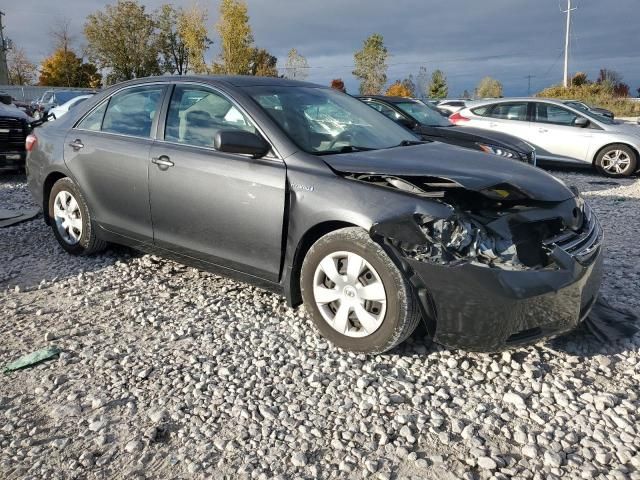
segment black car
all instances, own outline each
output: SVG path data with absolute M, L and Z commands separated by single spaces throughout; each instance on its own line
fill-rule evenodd
M 518 138 L 508 134 L 474 128 L 460 128 L 442 116 L 436 108 L 419 100 L 404 97 L 382 96 L 360 96 L 359 99 L 393 120 L 418 134 L 425 140 L 433 140 L 482 151 L 536 165 L 536 158 L 535 149 L 528 143 Z
M 26 155 L 25 140 L 31 129 L 31 123 L 33 119 L 20 109 L 13 104 L 11 96 L 0 92 L 0 172 L 10 170 L 17 170 L 24 168 Z
M 28 185 L 61 247 L 75 256 L 98 252 L 110 242 L 124 244 L 239 279 L 285 295 L 291 307 L 304 303 L 318 330 L 340 348 L 362 352 L 383 352 L 405 340 L 422 320 L 433 339 L 448 346 L 478 350 L 496 350 L 548 337 L 575 327 L 588 314 L 601 284 L 602 235 L 598 220 L 578 193 L 551 175 L 528 164 L 438 142 L 427 142 L 350 95 L 317 85 L 277 78 L 176 76 L 140 79 L 113 86 L 29 135 Z

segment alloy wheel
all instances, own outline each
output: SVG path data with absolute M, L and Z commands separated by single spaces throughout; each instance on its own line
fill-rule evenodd
M 54 219 L 56 226 L 58 232 L 64 241 L 69 245 L 74 245 L 78 243 L 82 235 L 83 226 L 82 215 L 78 202 L 70 192 L 62 189 L 56 196 L 54 200 Z
M 625 151 L 617 149 L 606 152 L 602 157 L 601 164 L 602 169 L 608 173 L 613 174 L 623 174 L 629 167 L 631 163 L 631 158 Z
M 386 312 L 387 301 L 386 292 L 380 276 L 370 263 L 357 253 L 341 251 L 332 253 L 323 258 L 316 268 L 314 275 L 313 292 L 315 302 L 323 318 L 333 329 L 346 336 L 353 337 L 364 337 L 372 334 L 381 326 Z

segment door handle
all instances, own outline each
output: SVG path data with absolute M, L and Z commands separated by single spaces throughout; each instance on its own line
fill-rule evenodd
M 490 122 L 489 125 L 491 127 L 497 127 L 498 125 L 498 124 L 494 122 Z
M 77 139 L 72 142 L 69 143 L 69 147 L 70 145 L 74 150 L 78 150 L 85 147 L 84 146 L 84 145 L 80 139 Z
M 168 156 L 164 155 L 163 155 L 159 157 L 153 157 L 151 161 L 155 164 L 161 167 L 166 167 L 166 168 L 174 166 L 174 162 L 172 162 Z

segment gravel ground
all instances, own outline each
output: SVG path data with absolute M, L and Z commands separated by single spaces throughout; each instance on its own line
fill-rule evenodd
M 152 256 L 117 247 L 93 258 L 74 258 L 63 252 L 41 218 L 0 230 L 0 365 L 40 348 L 55 344 L 64 351 L 56 360 L 0 377 L 0 478 L 287 478 L 471 479 L 476 478 L 640 478 L 639 337 L 603 346 L 583 328 L 554 341 L 493 355 L 451 351 L 431 345 L 418 335 L 390 353 L 371 357 L 340 352 L 317 335 L 303 309 L 291 310 L 280 296 Z M 587 196 L 603 222 L 608 244 L 603 294 L 613 305 L 637 311 L 640 303 L 640 251 L 639 232 L 640 178 L 612 181 L 589 173 L 553 172 L 569 183 L 577 185 Z M 22 177 L 0 177 L 0 208 L 33 206 Z

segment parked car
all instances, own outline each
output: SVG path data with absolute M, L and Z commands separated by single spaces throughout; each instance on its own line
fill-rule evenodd
M 438 103 L 437 106 L 438 109 L 449 113 L 450 115 L 460 110 L 466 106 L 467 101 L 460 99 L 446 99 L 448 100 L 443 100 Z
M 640 146 L 640 128 L 635 125 L 626 125 L 596 114 L 568 106 L 561 101 L 537 98 L 513 98 L 475 102 L 451 116 L 450 120 L 461 126 L 482 128 L 511 134 L 520 138 L 533 145 L 536 150 L 538 161 L 578 166 L 592 166 L 608 176 L 617 177 L 630 175 L 637 171 Z
M 329 88 L 279 78 L 175 76 L 140 79 L 113 86 L 28 137 L 28 185 L 61 247 L 73 255 L 89 255 L 113 242 L 151 251 L 284 294 L 292 307 L 304 303 L 317 329 L 338 347 L 359 352 L 383 352 L 406 339 L 422 319 L 433 338 L 447 346 L 478 350 L 498 350 L 554 335 L 575 327 L 590 311 L 601 282 L 601 230 L 597 218 L 577 192 L 546 172 L 521 162 L 437 142 L 427 142 L 351 96 Z
M 418 100 L 404 97 L 380 96 L 362 96 L 358 98 L 391 119 L 420 135 L 423 140 L 433 140 L 482 151 L 536 165 L 535 149 L 527 143 L 514 136 L 500 132 L 470 128 L 460 128 L 446 118 L 442 117 L 436 108 Z
M 83 95 L 77 96 L 69 100 L 63 104 L 53 108 L 49 111 L 48 116 L 50 120 L 54 120 L 60 118 L 65 114 L 71 109 L 77 107 L 81 103 L 92 96 L 92 94 L 88 95 Z
M 24 168 L 26 155 L 25 144 L 25 140 L 31 129 L 32 118 L 14 104 L 10 95 L 0 92 L 0 172 L 11 170 L 18 170 Z
M 29 102 L 20 101 L 12 97 L 12 102 L 17 108 L 25 113 L 30 117 L 33 117 L 33 108 L 31 107 L 31 103 Z
M 39 99 L 32 103 L 33 113 L 33 118 L 38 119 L 46 117 L 52 108 L 59 106 L 76 97 L 87 94 L 87 91 L 73 90 L 47 90 Z
M 591 106 L 583 102 L 574 100 L 566 100 L 562 103 L 571 107 L 581 110 L 594 113 L 600 115 L 607 117 L 614 120 L 614 113 L 607 109 Z

